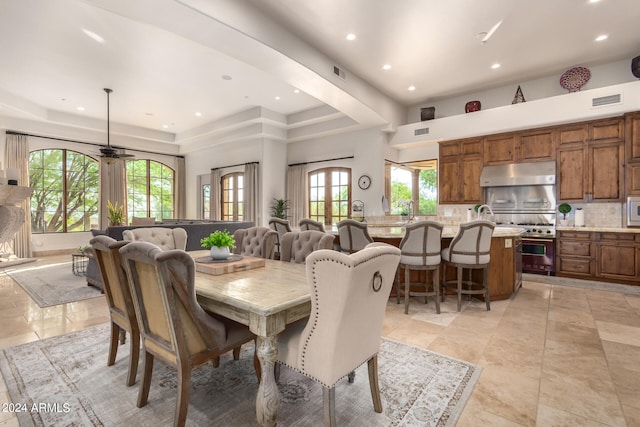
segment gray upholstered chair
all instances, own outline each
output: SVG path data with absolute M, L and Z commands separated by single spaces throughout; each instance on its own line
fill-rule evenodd
M 108 303 L 111 321 L 111 337 L 107 365 L 111 366 L 115 363 L 118 347 L 118 340 L 120 336 L 124 342 L 124 333 L 129 331 L 130 337 L 129 365 L 126 385 L 131 387 L 135 382 L 139 358 L 140 340 L 140 333 L 129 285 L 123 268 L 119 249 L 129 242 L 117 241 L 107 236 L 102 235 L 93 238 L 90 243 L 93 250 L 93 254 L 101 279 L 102 288 Z
M 294 369 L 319 382 L 323 387 L 323 400 L 325 425 L 335 426 L 335 386 L 340 379 L 348 375 L 364 362 L 368 361 L 370 387 L 374 410 L 380 413 L 382 409 L 377 373 L 377 354 L 379 350 L 384 313 L 400 257 L 400 250 L 390 245 L 374 245 L 351 255 L 331 250 L 317 250 L 307 257 L 306 268 L 311 294 L 311 312 L 308 320 L 292 324 L 278 336 L 278 362 Z
M 404 269 L 405 276 L 404 281 L 404 294 L 405 314 L 408 314 L 409 300 L 411 296 L 425 297 L 425 304 L 429 296 L 435 296 L 436 313 L 440 314 L 439 277 L 439 269 L 441 261 L 441 237 L 443 225 L 432 221 L 420 221 L 405 226 L 405 234 L 399 245 L 402 254 L 400 263 L 400 267 Z M 427 283 L 414 283 L 410 281 L 411 270 L 433 271 L 432 291 L 428 291 L 431 286 Z M 424 285 L 424 291 L 415 291 L 411 290 L 412 285 Z M 400 286 L 398 280 L 396 290 L 399 300 Z
M 227 319 L 214 317 L 205 312 L 196 300 L 195 287 L 195 264 L 193 258 L 187 253 L 181 250 L 162 250 L 148 242 L 132 242 L 120 249 L 124 265 L 131 289 L 145 354 L 143 376 L 139 391 L 137 406 L 142 408 L 147 403 L 153 369 L 154 358 L 158 358 L 177 369 L 177 399 L 174 420 L 174 426 L 183 426 L 186 420 L 191 382 L 191 367 L 213 360 L 216 365 L 220 355 L 233 349 L 235 357 L 241 345 L 255 338 L 247 327 Z
M 322 249 L 333 249 L 334 236 L 317 230 L 305 230 L 307 231 L 285 233 L 281 240 L 281 261 L 299 263 L 304 263 L 308 255 L 317 250 Z
M 233 235 L 235 243 L 235 247 L 232 253 L 243 255 L 264 258 L 268 259 L 273 257 L 274 251 L 278 236 L 276 232 L 266 227 L 253 227 L 249 228 L 236 230 Z
M 443 298 L 444 299 L 446 289 L 454 289 L 457 294 L 457 311 L 461 311 L 461 295 L 484 294 L 487 311 L 490 310 L 489 287 L 488 277 L 492 236 L 495 224 L 486 220 L 477 220 L 461 224 L 458 232 L 451 242 L 448 248 L 442 250 L 441 254 L 443 266 L 442 276 Z M 455 281 L 446 281 L 446 266 L 453 266 L 457 271 Z M 475 268 L 483 270 L 483 280 L 482 284 L 477 283 L 472 280 L 472 272 Z M 463 270 L 469 270 L 469 280 L 463 280 Z M 463 283 L 467 288 L 463 289 Z
M 325 232 L 325 227 L 323 223 L 318 221 L 316 221 L 306 218 L 300 220 L 299 225 L 301 231 L 310 230 L 315 230 L 323 232 Z
M 280 246 L 280 242 L 284 234 L 292 231 L 289 221 L 285 219 L 277 218 L 274 217 L 269 219 L 269 227 L 277 232 L 277 237 L 275 253 L 275 258 L 279 259 L 281 251 Z
M 341 250 L 346 253 L 354 253 L 364 248 L 368 244 L 373 242 L 373 240 L 368 233 L 367 224 L 357 221 L 349 219 L 340 221 L 337 225 L 339 236 L 340 246 Z
M 178 249 L 185 250 L 187 241 L 187 232 L 182 228 L 149 227 L 147 228 L 139 228 L 124 230 L 122 233 L 124 241 L 140 241 L 152 243 L 163 250 Z
M 135 226 L 149 226 L 154 225 L 156 221 L 156 217 L 137 217 L 133 216 L 131 220 L 131 221 L 130 225 Z

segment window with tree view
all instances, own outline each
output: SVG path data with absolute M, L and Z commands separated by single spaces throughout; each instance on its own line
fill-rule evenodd
M 239 221 L 243 221 L 243 173 L 238 172 L 236 173 L 231 173 L 223 176 L 221 184 L 222 208 L 222 220 Z
M 69 232 L 89 231 L 93 225 L 98 225 L 99 185 L 99 165 L 97 161 L 90 157 L 75 151 L 62 149 L 45 149 L 31 151 L 29 159 L 29 184 L 34 190 L 31 199 L 31 219 L 32 233 Z
M 140 159 L 141 160 L 127 160 L 126 165 L 127 191 L 127 205 L 129 220 L 134 216 L 139 217 L 153 217 L 157 219 L 174 218 L 174 171 L 166 165 L 156 161 Z
M 351 170 L 347 168 L 326 168 L 313 171 L 309 173 L 309 215 L 310 219 L 321 222 L 327 225 L 336 224 L 340 221 L 349 217 L 351 198 Z
M 387 162 L 386 167 L 388 183 L 388 197 L 390 210 L 390 214 L 395 215 L 411 215 L 409 202 L 413 201 L 414 210 L 413 214 L 425 216 L 437 214 L 438 187 L 437 176 L 437 160 L 433 159 L 399 164 Z

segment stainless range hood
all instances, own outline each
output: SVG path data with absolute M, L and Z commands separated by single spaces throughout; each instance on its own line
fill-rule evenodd
M 485 166 L 482 171 L 480 179 L 480 187 L 520 186 L 533 185 L 555 185 L 556 181 L 556 161 L 547 161 L 545 162 L 519 163 L 491 166 Z

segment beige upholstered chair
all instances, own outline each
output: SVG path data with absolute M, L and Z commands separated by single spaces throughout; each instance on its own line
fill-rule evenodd
M 279 259 L 281 251 L 280 246 L 280 242 L 284 234 L 292 231 L 289 221 L 285 219 L 275 218 L 269 218 L 269 227 L 277 232 L 277 237 L 275 253 L 275 258 Z
M 315 230 L 323 232 L 325 232 L 325 227 L 323 223 L 306 218 L 300 220 L 299 225 L 301 231 L 310 230 Z
M 303 373 L 322 384 L 325 425 L 335 426 L 335 384 L 366 361 L 368 362 L 370 387 L 375 412 L 383 412 L 378 384 L 377 369 L 377 354 L 379 350 L 384 313 L 400 257 L 400 250 L 390 245 L 375 245 L 350 255 L 331 250 L 318 250 L 309 255 L 306 262 L 307 280 L 311 290 L 311 313 L 308 321 L 296 323 L 288 327 L 278 338 L 278 362 Z
M 458 232 L 451 242 L 448 248 L 442 250 L 441 254 L 443 266 L 442 282 L 444 299 L 446 289 L 454 289 L 457 293 L 457 311 L 461 311 L 461 295 L 484 294 L 487 310 L 490 310 L 489 289 L 488 273 L 489 269 L 491 241 L 495 223 L 485 220 L 477 220 L 461 224 Z M 454 266 L 457 270 L 456 281 L 446 281 L 446 266 Z M 483 269 L 483 283 L 481 284 L 472 281 L 472 273 L 473 269 Z M 465 269 L 469 270 L 469 280 L 463 281 L 463 273 Z M 467 285 L 467 289 L 463 289 L 462 284 Z
M 281 240 L 281 261 L 300 263 L 304 263 L 308 255 L 317 250 L 322 249 L 333 249 L 334 236 L 320 231 L 311 230 L 285 233 Z
M 340 221 L 337 225 L 339 235 L 340 247 L 343 252 L 350 253 L 356 252 L 364 248 L 368 244 L 373 242 L 373 241 L 368 232 L 367 225 L 368 224 L 349 219 Z
M 151 243 L 163 250 L 178 249 L 185 250 L 187 241 L 187 234 L 184 228 L 180 228 L 151 227 L 147 228 L 136 228 L 122 231 L 123 239 L 126 241 L 142 241 Z
M 125 241 L 118 241 L 105 235 L 94 237 L 90 242 L 102 281 L 102 288 L 106 296 L 111 320 L 111 336 L 107 366 L 113 366 L 117 353 L 119 336 L 124 337 L 124 332 L 130 332 L 130 349 L 128 374 L 126 383 L 128 387 L 135 383 L 139 357 L 140 341 L 140 333 L 131 294 L 118 249 L 129 243 Z
M 408 314 L 409 300 L 411 296 L 424 296 L 427 303 L 427 296 L 435 296 L 436 313 L 440 314 L 439 287 L 439 268 L 441 261 L 441 236 L 443 225 L 432 221 L 420 221 L 412 224 L 408 224 L 405 228 L 405 234 L 399 245 L 402 254 L 401 258 L 400 265 L 404 270 L 405 275 L 404 284 L 404 292 L 405 314 Z M 411 270 L 433 271 L 433 280 L 432 285 L 433 289 L 429 291 L 429 284 L 424 282 L 424 291 L 411 291 L 411 285 L 418 285 L 410 282 L 410 274 Z M 396 289 L 399 299 L 399 280 Z
M 143 378 L 140 385 L 137 406 L 142 408 L 147 403 L 155 357 L 177 369 L 178 392 L 174 422 L 174 426 L 183 426 L 186 420 L 191 382 L 191 367 L 213 360 L 216 366 L 220 355 L 254 339 L 254 335 L 244 326 L 230 320 L 214 317 L 205 312 L 196 300 L 194 279 L 195 275 L 195 264 L 191 256 L 182 250 L 171 250 L 163 251 L 153 244 L 145 242 L 133 242 L 120 249 L 123 261 L 131 289 L 145 354 Z M 234 349 L 234 356 L 238 353 Z
M 232 253 L 243 255 L 270 259 L 273 255 L 277 240 L 277 233 L 267 227 L 251 227 L 249 228 L 236 230 L 233 236 L 235 243 L 235 247 Z
M 155 224 L 155 217 L 134 217 L 136 216 L 132 217 L 131 224 L 129 225 L 136 226 L 150 226 Z

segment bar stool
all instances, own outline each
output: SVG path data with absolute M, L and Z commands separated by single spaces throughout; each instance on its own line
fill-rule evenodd
M 443 225 L 432 221 L 420 221 L 413 224 L 406 225 L 405 234 L 400 244 L 401 254 L 400 266 L 404 268 L 405 273 L 404 288 L 404 300 L 405 306 L 404 313 L 408 315 L 409 299 L 412 296 L 425 296 L 425 304 L 429 296 L 435 296 L 436 313 L 440 315 L 439 274 L 441 259 L 441 237 Z M 433 271 L 433 280 L 432 284 L 433 290 L 429 291 L 430 287 L 425 278 L 425 283 L 419 283 L 424 286 L 424 291 L 411 291 L 410 274 L 411 270 Z M 399 302 L 400 288 L 399 279 L 396 283 L 396 292 Z
M 368 232 L 367 224 L 350 219 L 341 220 L 337 225 L 341 251 L 349 254 L 354 253 L 362 249 L 370 243 L 374 242 Z
M 488 271 L 490 259 L 490 247 L 495 223 L 485 220 L 477 220 L 461 224 L 458 232 L 447 248 L 442 250 L 441 254 L 443 266 L 442 283 L 442 300 L 444 301 L 446 290 L 451 289 L 457 291 L 457 311 L 461 312 L 461 295 L 467 295 L 484 294 L 487 310 L 490 310 Z M 472 281 L 472 270 L 483 269 L 483 280 L 482 284 Z M 446 266 L 452 266 L 457 269 L 456 280 L 446 280 Z M 468 281 L 463 281 L 463 273 L 465 269 L 469 271 L 469 277 Z M 463 282 L 467 286 L 465 290 L 462 286 Z M 456 287 L 450 286 L 455 283 Z

